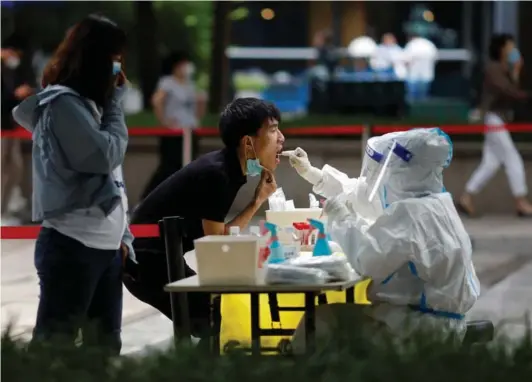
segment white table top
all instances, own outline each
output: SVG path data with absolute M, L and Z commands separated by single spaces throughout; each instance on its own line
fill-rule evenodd
M 295 293 L 314 292 L 337 291 L 343 291 L 353 286 L 358 282 L 362 280 L 361 278 L 356 278 L 352 280 L 346 281 L 333 282 L 325 284 L 266 284 L 263 280 L 259 281 L 255 284 L 249 285 L 201 285 L 198 276 L 193 276 L 165 285 L 165 291 L 170 292 L 196 292 L 219 293 L 249 293 L 253 292 L 262 293 L 267 293 L 271 292 L 280 293 Z

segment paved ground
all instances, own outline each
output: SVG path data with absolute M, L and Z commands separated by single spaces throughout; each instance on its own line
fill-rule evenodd
M 505 333 L 512 337 L 519 337 L 525 331 L 524 316 L 527 311 L 532 312 L 532 238 L 532 222 L 509 217 L 486 218 L 464 221 L 475 242 L 474 262 L 482 285 L 482 296 L 469 315 L 471 319 L 488 318 L 497 323 L 505 321 Z M 33 266 L 33 241 L 3 240 L 1 254 L 1 308 L 2 330 L 13 322 L 13 333 L 24 338 L 30 338 L 35 318 L 38 296 L 37 278 Z M 157 311 L 137 300 L 125 290 L 123 333 L 123 353 L 134 353 L 149 347 L 168 343 L 172 332 L 171 323 Z

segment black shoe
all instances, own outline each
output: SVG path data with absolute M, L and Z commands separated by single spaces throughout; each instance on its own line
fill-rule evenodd
M 460 202 L 458 202 L 454 204 L 456 208 L 461 214 L 468 216 L 466 217 L 472 218 L 476 217 L 476 214 L 472 212 L 467 208 Z
M 517 216 L 520 218 L 532 218 L 532 213 L 526 213 L 521 211 L 517 211 Z

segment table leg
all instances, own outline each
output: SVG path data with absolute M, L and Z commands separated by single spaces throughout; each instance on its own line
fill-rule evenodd
M 250 293 L 251 319 L 251 337 L 252 343 L 251 350 L 251 354 L 256 356 L 261 354 L 261 350 L 260 327 L 260 312 L 259 293 Z
M 170 293 L 172 318 L 174 333 L 174 341 L 176 344 L 180 341 L 187 341 L 189 344 L 191 341 L 191 329 L 189 315 L 189 309 L 187 295 L 184 293 Z
M 347 288 L 345 292 L 346 296 L 346 303 L 355 303 L 355 287 L 353 286 L 354 287 Z
M 217 295 L 215 298 L 211 297 L 211 310 L 210 308 L 211 318 L 210 320 L 211 324 L 211 339 L 210 343 L 211 347 L 211 354 L 216 355 L 220 355 L 220 341 L 221 319 L 221 311 L 220 313 L 221 305 L 221 295 Z
M 306 292 L 305 295 L 305 342 L 306 352 L 309 354 L 313 353 L 315 349 L 316 332 L 315 311 L 316 307 L 315 302 L 315 294 L 312 292 Z

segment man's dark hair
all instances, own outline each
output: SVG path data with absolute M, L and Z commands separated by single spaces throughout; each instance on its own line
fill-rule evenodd
M 281 120 L 280 112 L 276 106 L 269 102 L 255 98 L 238 98 L 228 105 L 221 114 L 219 124 L 219 129 L 222 140 L 226 147 L 231 148 L 237 148 L 242 138 L 247 135 L 251 136 L 255 136 L 266 121 L 270 119 L 276 119 L 280 124 Z
M 491 60 L 498 61 L 501 59 L 502 51 L 503 47 L 510 41 L 514 41 L 514 37 L 510 34 L 503 33 L 505 34 L 496 34 L 492 36 L 489 47 L 489 57 Z
M 43 73 L 43 87 L 58 84 L 70 87 L 76 91 L 82 96 L 92 100 L 103 108 L 111 99 L 114 89 L 116 77 L 112 72 L 113 56 L 124 54 L 126 47 L 126 33 L 112 21 L 100 15 L 90 15 L 68 30 L 64 39 L 58 47 Z
M 164 58 L 162 65 L 162 75 L 171 75 L 176 65 L 185 62 L 190 61 L 190 56 L 186 52 L 182 51 L 174 51 Z

